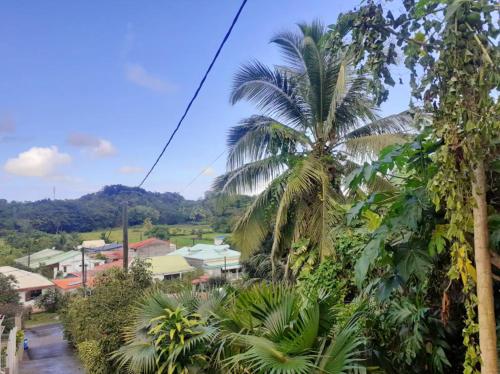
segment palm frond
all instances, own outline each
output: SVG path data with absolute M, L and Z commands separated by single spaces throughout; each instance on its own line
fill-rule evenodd
M 280 350 L 288 354 L 301 354 L 307 351 L 313 350 L 318 335 L 320 316 L 320 312 L 318 303 L 308 305 L 308 307 L 302 309 L 294 322 L 293 329 L 279 341 L 278 346 Z
M 249 372 L 262 373 L 289 374 L 306 374 L 311 372 L 314 368 L 314 356 L 310 354 L 298 355 L 288 355 L 280 351 L 276 344 L 265 338 L 257 336 L 238 334 L 234 334 L 235 341 L 248 348 L 241 353 L 233 355 L 224 362 L 224 366 L 230 370 L 235 367 L 242 364 Z
M 357 322 L 357 316 L 355 316 L 334 338 L 333 340 L 323 353 L 319 365 L 319 372 L 324 373 L 340 374 L 360 369 L 361 355 L 360 349 L 364 342 L 360 334 Z
M 340 204 L 343 199 L 343 197 L 334 194 L 330 187 L 325 183 L 323 186 L 320 199 L 316 199 L 314 203 L 310 205 L 311 214 L 307 223 L 307 231 L 312 244 L 318 248 L 321 259 L 322 259 L 333 254 L 334 243 L 333 238 L 332 231 L 342 220 L 343 209 Z
M 303 126 L 307 121 L 307 106 L 303 99 L 298 93 L 292 76 L 278 69 L 272 70 L 258 61 L 253 62 L 242 66 L 236 75 L 234 81 L 230 101 L 234 104 L 243 99 L 255 102 L 258 107 L 271 117 L 283 118 L 295 126 Z
M 240 125 L 232 127 L 229 132 L 228 139 L 229 152 L 227 162 L 228 169 L 231 170 L 242 165 L 246 162 L 254 161 L 271 155 L 282 154 L 292 154 L 297 151 L 298 147 L 305 148 L 310 146 L 310 141 L 305 134 L 281 123 L 267 116 L 255 115 L 240 122 Z
M 277 34 L 271 39 L 271 43 L 277 44 L 280 48 L 285 61 L 290 64 L 292 69 L 298 74 L 302 74 L 306 73 L 307 66 L 304 59 L 303 50 L 303 36 L 299 34 L 292 32 L 282 32 Z
M 279 202 L 273 236 L 274 237 L 271 254 L 273 261 L 277 259 L 278 250 L 282 234 L 282 229 L 288 220 L 288 216 L 291 206 L 298 201 L 303 200 L 308 196 L 310 196 L 317 187 L 320 186 L 325 177 L 322 162 L 311 154 L 308 157 L 296 163 L 294 167 L 291 169 L 284 188 L 283 194 Z
M 141 341 L 137 339 L 137 340 L 123 346 L 117 351 L 111 354 L 110 358 L 116 362 L 118 367 L 122 369 L 125 368 L 132 373 L 137 373 L 152 374 L 156 372 L 157 364 L 156 366 L 157 358 L 156 350 L 151 340 L 152 339 L 145 339 Z
M 337 141 L 341 141 L 346 133 L 359 127 L 361 123 L 365 123 L 370 121 L 374 121 L 376 117 L 374 113 L 375 107 L 373 99 L 368 92 L 369 80 L 364 76 L 358 74 L 354 76 L 346 75 L 347 82 L 346 92 L 339 96 L 334 104 L 335 112 L 330 115 L 334 123 L 332 131 Z M 346 70 L 350 69 L 347 61 Z M 333 96 L 331 99 L 334 100 Z
M 392 134 L 408 134 L 415 131 L 415 124 L 419 121 L 414 121 L 414 117 L 410 111 L 403 111 L 403 112 L 382 118 L 378 118 L 367 124 L 344 134 L 344 139 L 353 139 L 371 135 Z
M 170 297 L 159 289 L 154 289 L 145 293 L 145 294 L 134 308 L 132 312 L 134 316 L 134 323 L 124 328 L 124 336 L 125 344 L 117 351 L 112 353 L 111 358 L 117 362 L 118 367 L 126 367 L 134 373 L 152 373 L 156 372 L 157 354 L 152 341 L 151 336 L 148 335 L 148 331 L 151 326 L 152 320 L 163 314 L 166 308 L 173 309 L 178 305 L 175 299 Z
M 274 180 L 257 197 L 241 218 L 237 222 L 233 230 L 232 239 L 241 251 L 244 258 L 247 257 L 257 249 L 271 229 L 270 214 L 269 210 L 272 210 L 273 203 L 277 201 L 282 194 L 285 181 L 289 172 L 288 171 Z
M 348 153 L 356 159 L 362 160 L 367 159 L 375 159 L 382 150 L 388 146 L 396 144 L 402 144 L 409 140 L 410 135 L 407 135 L 403 133 L 385 133 L 381 134 L 368 135 L 345 140 L 345 147 Z
M 243 165 L 216 178 L 213 183 L 212 188 L 216 191 L 230 195 L 239 194 L 254 193 L 267 185 L 271 181 L 278 177 L 286 170 L 287 166 L 288 158 L 282 155 L 275 155 Z

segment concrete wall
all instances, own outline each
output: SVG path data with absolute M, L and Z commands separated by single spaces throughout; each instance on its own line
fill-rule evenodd
M 75 257 L 64 261 L 59 264 L 59 271 L 64 273 L 81 272 L 82 270 L 81 264 L 82 266 L 81 256 Z M 85 256 L 84 260 L 87 270 L 90 270 L 97 266 L 105 263 L 105 260 L 101 260 L 95 259 Z M 66 266 L 66 271 L 63 270 Z

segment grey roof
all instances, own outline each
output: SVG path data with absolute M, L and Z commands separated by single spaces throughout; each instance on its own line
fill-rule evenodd
M 90 253 L 95 253 L 114 250 L 121 248 L 122 248 L 122 244 L 116 243 L 110 243 L 103 246 L 94 248 L 87 248 L 86 247 L 85 252 Z

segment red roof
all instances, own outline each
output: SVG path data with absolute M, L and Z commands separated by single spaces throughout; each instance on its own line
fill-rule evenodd
M 102 264 L 94 267 L 91 271 L 95 273 L 110 269 L 110 268 L 119 267 L 123 267 L 123 259 L 119 259 L 119 260 L 108 263 Z
M 151 238 L 138 242 L 129 244 L 129 248 L 134 249 L 136 250 L 146 246 L 153 245 L 162 245 L 160 244 L 166 245 L 170 245 L 170 241 L 165 241 L 155 238 Z
M 199 277 L 194 279 L 191 283 L 194 285 L 196 285 L 202 283 L 207 283 L 209 279 L 209 276 L 204 274 L 204 275 L 199 276 Z
M 75 277 L 60 279 L 54 279 L 52 282 L 59 288 L 65 291 L 82 287 L 82 280 L 80 276 Z M 87 286 L 91 286 L 93 282 L 94 278 L 92 277 L 88 277 L 87 280 L 86 284 Z
M 116 250 L 112 251 L 100 252 L 105 257 L 110 260 L 118 260 L 123 259 L 123 250 Z
M 63 290 L 69 290 L 78 288 L 82 286 L 81 272 L 69 273 L 76 276 L 74 277 L 61 279 L 57 279 L 53 280 L 53 281 L 57 287 Z M 87 272 L 87 285 L 90 286 L 92 285 L 94 280 L 97 273 L 102 272 L 111 268 L 118 267 L 123 267 L 123 259 L 116 261 L 99 265 L 88 271 Z
M 109 269 L 115 267 L 123 267 L 123 259 L 122 259 L 115 261 L 96 266 L 92 269 L 91 270 L 87 270 L 87 277 L 92 277 L 96 275 L 98 273 Z M 71 272 L 73 273 L 68 273 L 79 277 L 81 276 L 81 272 Z

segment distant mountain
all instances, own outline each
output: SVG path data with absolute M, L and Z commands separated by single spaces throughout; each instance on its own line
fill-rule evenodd
M 121 212 L 123 204 L 127 203 L 129 210 L 129 223 L 133 225 L 143 223 L 145 218 L 150 218 L 154 224 L 177 224 L 182 223 L 205 222 L 215 225 L 225 225 L 228 230 L 231 223 L 251 201 L 251 197 L 243 196 L 234 198 L 229 201 L 221 201 L 212 193 L 207 193 L 204 199 L 195 201 L 186 199 L 179 194 L 168 192 L 164 193 L 150 192 L 138 187 L 128 187 L 121 185 L 110 185 L 95 193 L 85 195 L 77 199 L 59 200 L 43 200 L 32 202 L 9 202 L 0 199 L 0 229 L 7 230 L 24 230 L 30 228 L 50 233 L 61 232 L 84 232 L 99 229 L 115 227 L 121 224 Z

